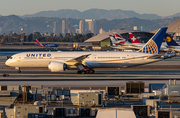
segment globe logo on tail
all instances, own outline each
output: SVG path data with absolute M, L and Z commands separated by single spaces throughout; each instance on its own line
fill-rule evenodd
M 158 48 L 156 44 L 153 40 L 149 40 L 147 44 L 147 45 L 144 46 L 139 52 L 147 53 L 154 54 L 158 54 L 159 50 L 158 52 Z

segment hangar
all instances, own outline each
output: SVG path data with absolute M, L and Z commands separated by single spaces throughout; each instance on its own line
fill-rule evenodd
M 177 20 L 173 22 L 166 27 L 168 27 L 167 32 L 168 33 L 172 35 L 173 37 L 173 39 L 180 40 L 180 19 Z M 150 33 L 155 33 L 158 29 L 155 30 Z
M 130 38 L 128 33 L 130 32 L 134 34 L 142 43 L 146 43 L 153 35 L 154 33 L 145 32 L 136 30 L 113 30 L 111 31 L 102 33 L 92 37 L 93 38 L 90 38 L 83 42 L 88 43 L 92 43 L 92 47 L 109 47 L 111 45 L 111 41 L 110 40 L 109 35 L 113 35 L 113 32 L 118 32 L 120 34 L 130 42 L 131 42 Z

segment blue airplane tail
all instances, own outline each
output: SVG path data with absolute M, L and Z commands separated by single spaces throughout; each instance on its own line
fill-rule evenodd
M 173 40 L 169 34 L 166 34 L 165 38 L 166 40 L 167 45 L 170 46 L 179 46 L 179 44 L 178 44 Z
M 165 36 L 167 29 L 167 27 L 163 27 L 165 28 L 160 28 L 153 36 L 139 51 L 139 52 L 146 53 L 154 54 L 158 54 L 163 40 Z

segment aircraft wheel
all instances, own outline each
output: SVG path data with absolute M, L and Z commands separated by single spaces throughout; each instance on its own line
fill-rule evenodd
M 79 70 L 78 69 L 77 74 L 81 74 L 83 72 Z
M 81 75 L 82 74 L 86 74 L 86 71 L 82 71 Z
M 21 73 L 21 70 L 16 71 L 19 73 Z
M 94 70 L 90 70 L 90 74 L 94 74 Z
M 90 70 L 88 70 L 87 69 L 86 74 L 90 74 Z

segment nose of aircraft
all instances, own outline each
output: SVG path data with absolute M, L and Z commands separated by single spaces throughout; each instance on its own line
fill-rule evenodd
M 10 62 L 9 58 L 5 63 L 5 65 L 9 66 Z

